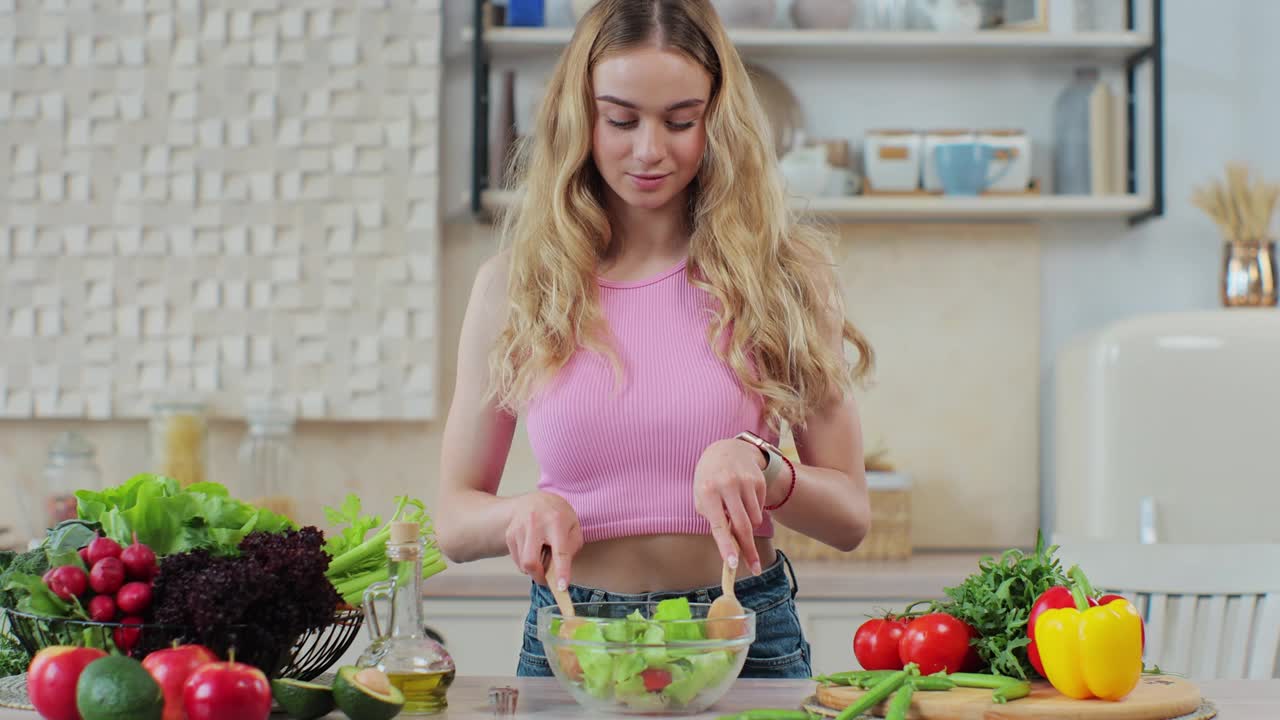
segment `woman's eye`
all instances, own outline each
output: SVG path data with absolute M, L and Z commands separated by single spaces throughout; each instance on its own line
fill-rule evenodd
M 629 120 L 623 121 L 615 120 L 611 118 L 607 118 L 607 121 L 611 126 L 624 129 L 628 129 L 636 126 L 637 122 L 636 120 Z
M 690 129 L 695 125 L 695 121 L 680 122 L 672 121 L 668 121 L 667 126 L 674 130 L 681 131 Z

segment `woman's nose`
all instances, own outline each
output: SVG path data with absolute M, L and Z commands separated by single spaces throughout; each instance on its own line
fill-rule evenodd
M 654 164 L 665 158 L 665 133 L 661 127 L 651 123 L 642 123 L 635 137 L 635 144 L 633 148 L 633 152 L 637 160 L 646 164 Z

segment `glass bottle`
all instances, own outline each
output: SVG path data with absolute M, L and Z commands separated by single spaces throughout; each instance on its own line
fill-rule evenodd
M 1062 91 L 1055 103 L 1053 120 L 1054 190 L 1055 194 L 1087 195 L 1097 189 L 1092 187 L 1092 152 L 1090 132 L 1091 98 L 1100 81 L 1100 74 L 1097 68 L 1085 67 L 1076 69 L 1073 82 Z
M 47 527 L 52 527 L 61 521 L 77 518 L 77 500 L 74 494 L 77 490 L 99 490 L 101 485 L 101 475 L 95 460 L 95 448 L 78 432 L 68 431 L 58 436 L 50 447 L 44 472 L 45 488 L 45 520 Z
M 150 440 L 153 471 L 177 481 L 181 487 L 205 481 L 207 473 L 207 457 L 208 431 L 205 406 L 203 402 L 193 399 L 167 399 L 155 403 L 150 424 Z
M 406 703 L 402 714 L 408 716 L 432 715 L 447 708 L 446 694 L 455 677 L 455 664 L 445 648 L 425 633 L 421 610 L 422 602 L 423 543 L 420 536 L 420 524 L 412 522 L 394 522 L 391 526 L 387 548 L 389 579 L 372 585 L 364 592 L 364 609 L 372 642 L 356 663 L 361 667 L 374 667 L 386 674 L 390 682 L 404 694 Z M 390 615 L 380 620 L 375 607 L 377 600 L 389 600 Z
M 238 450 L 241 486 L 237 491 L 242 500 L 297 520 L 293 497 L 293 478 L 294 464 L 293 439 L 294 417 L 291 412 L 269 398 L 254 398 L 246 403 L 247 433 Z

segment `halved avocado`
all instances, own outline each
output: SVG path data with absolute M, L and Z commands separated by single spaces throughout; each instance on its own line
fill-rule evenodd
M 405 699 L 401 691 L 390 685 L 385 675 L 376 669 L 345 666 L 339 669 L 332 688 L 333 697 L 338 707 L 352 720 L 389 720 L 395 717 L 403 710 Z M 377 684 L 369 682 L 367 678 L 376 673 Z
M 327 686 L 290 679 L 277 679 L 272 681 L 272 690 L 274 699 L 289 716 L 298 720 L 313 720 L 329 714 L 336 706 L 332 689 Z

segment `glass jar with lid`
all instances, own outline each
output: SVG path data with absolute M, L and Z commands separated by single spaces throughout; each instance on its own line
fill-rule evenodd
M 237 492 L 242 499 L 296 520 L 293 477 L 294 467 L 293 431 L 295 420 L 293 413 L 280 398 L 268 396 L 249 399 L 246 403 L 247 432 L 238 450 L 239 471 Z
M 206 481 L 208 456 L 208 426 L 206 405 L 202 400 L 194 398 L 166 398 L 155 402 L 150 423 L 150 439 L 151 465 L 154 472 L 176 480 L 181 487 Z
M 92 444 L 78 432 L 68 431 L 59 435 L 50 447 L 44 472 L 44 520 L 47 527 L 52 527 L 64 520 L 77 518 L 77 500 L 74 493 L 78 490 L 101 490 L 101 475 L 95 459 L 96 451 Z

